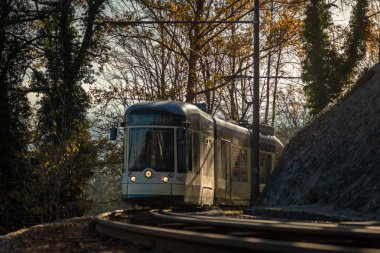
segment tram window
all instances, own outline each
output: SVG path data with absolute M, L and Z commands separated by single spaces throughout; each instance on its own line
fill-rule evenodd
M 268 154 L 267 161 L 267 165 L 270 171 L 272 172 L 272 155 L 270 154 Z
M 185 133 L 185 129 L 181 128 L 178 128 L 177 131 L 177 167 L 178 173 L 185 173 L 186 171 L 186 152 Z
M 129 139 L 128 128 L 126 128 L 124 134 L 124 143 L 123 147 L 124 157 L 123 172 L 127 171 L 127 164 L 128 164 L 127 160 L 128 156 L 127 149 L 129 141 Z
M 247 149 L 241 148 L 236 146 L 232 146 L 231 159 L 232 157 L 232 180 L 237 181 L 247 182 L 248 180 L 248 154 Z
M 192 171 L 192 139 L 192 131 L 189 130 L 187 133 L 186 138 L 187 155 L 186 156 L 186 163 L 188 171 Z
M 245 149 L 241 149 L 240 156 L 240 181 L 247 182 L 248 180 L 248 161 L 247 150 Z
M 230 171 L 230 143 L 228 143 L 224 141 L 222 141 L 221 144 L 221 167 L 222 171 L 221 173 L 221 177 L 227 179 L 228 175 L 227 174 L 228 171 Z
M 240 161 L 239 156 L 240 152 L 240 148 L 236 146 L 232 146 L 231 151 L 232 169 L 232 180 L 235 181 L 240 181 Z
M 266 183 L 267 183 L 270 177 L 272 166 L 272 154 L 260 153 L 260 182 L 265 184 Z
M 199 172 L 200 160 L 200 134 L 196 132 L 193 132 L 193 164 L 194 170 L 196 173 Z
M 135 128 L 129 130 L 128 165 L 129 171 L 142 171 L 146 168 L 151 168 L 158 172 L 174 172 L 174 136 L 173 129 L 159 128 Z
M 264 183 L 265 182 L 264 169 L 264 155 L 261 151 L 259 157 L 260 170 L 259 175 L 259 180 L 260 184 Z
M 260 151 L 259 160 L 260 167 L 263 167 L 264 165 L 265 154 L 261 152 Z
M 127 115 L 127 124 L 130 125 L 172 125 L 174 121 L 175 120 L 173 115 L 166 113 L 151 111 L 149 112 L 145 111 L 143 112 L 136 112 L 132 114 Z

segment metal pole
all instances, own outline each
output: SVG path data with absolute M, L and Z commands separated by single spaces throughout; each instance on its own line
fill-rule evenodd
M 378 40 L 378 63 L 380 63 L 380 37 Z
M 253 80 L 253 115 L 252 130 L 253 134 L 252 141 L 252 160 L 251 183 L 251 194 L 250 198 L 251 206 L 256 205 L 258 200 L 260 187 L 259 182 L 259 175 L 260 171 L 259 162 L 259 79 L 259 43 L 259 0 L 254 0 L 254 32 L 253 59 L 254 63 Z

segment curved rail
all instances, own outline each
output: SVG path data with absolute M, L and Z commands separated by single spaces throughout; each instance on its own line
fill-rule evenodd
M 115 211 L 98 215 L 96 218 L 97 223 L 96 228 L 98 232 L 120 239 L 127 240 L 134 243 L 146 243 L 175 252 L 179 252 L 183 253 L 190 252 L 217 252 L 219 253 L 230 252 L 310 252 L 314 253 L 321 252 L 363 252 L 368 253 L 379 252 L 379 249 L 357 248 L 352 248 L 336 245 L 305 242 L 289 241 L 261 238 L 264 227 L 261 227 L 262 231 L 258 231 L 253 228 L 253 222 L 231 221 L 225 221 L 211 218 L 191 217 L 187 215 L 170 213 L 166 211 L 161 213 L 153 212 L 140 213 L 136 212 L 132 213 L 123 211 Z M 267 230 L 264 234 L 273 233 L 273 225 L 271 230 Z
M 155 211 L 151 214 L 159 218 L 187 223 L 201 224 L 211 226 L 225 227 L 232 228 L 237 228 L 241 230 L 256 231 L 269 231 L 273 233 L 285 233 L 295 235 L 301 235 L 305 237 L 308 235 L 321 237 L 327 237 L 334 240 L 345 239 L 360 239 L 362 244 L 365 239 L 367 244 L 369 243 L 380 248 L 380 226 L 369 225 L 361 222 L 343 224 L 339 223 L 321 223 L 299 222 L 293 222 L 277 220 L 247 219 L 235 218 L 217 217 L 197 215 L 191 214 L 191 215 L 172 212 L 169 210 L 164 210 L 159 213 Z

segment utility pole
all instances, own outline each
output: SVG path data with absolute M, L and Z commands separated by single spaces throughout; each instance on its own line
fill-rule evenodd
M 253 111 L 252 134 L 252 160 L 251 183 L 251 191 L 250 202 L 251 206 L 256 205 L 259 195 L 260 187 L 259 176 L 260 172 L 259 155 L 259 80 L 260 80 L 259 76 L 260 72 L 259 63 L 260 58 L 259 57 L 259 0 L 254 0 L 254 19 L 253 23 L 254 27 L 253 34 L 254 32 L 253 41 L 253 59 L 254 63 L 253 80 Z
M 378 63 L 380 63 L 380 37 L 378 40 Z

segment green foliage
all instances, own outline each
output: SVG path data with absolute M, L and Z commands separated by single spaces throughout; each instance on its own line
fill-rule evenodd
M 90 98 L 81 86 L 83 82 L 93 82 L 92 63 L 94 59 L 104 59 L 103 36 L 97 24 L 97 20 L 107 0 L 75 1 L 56 0 L 46 2 L 16 1 L 1 1 L 0 8 L 0 165 L 0 234 L 36 222 L 45 222 L 53 219 L 70 215 L 79 215 L 84 212 L 87 206 L 84 190 L 86 182 L 93 174 L 98 160 L 98 150 L 96 144 L 91 140 L 89 132 L 90 124 L 87 118 L 87 110 L 90 104 Z M 39 103 L 35 125 L 30 124 L 31 111 L 26 95 L 30 90 L 42 94 Z M 28 69 L 34 73 L 29 87 L 22 86 L 27 82 Z
M 37 197 L 40 208 L 36 208 L 35 214 L 49 220 L 69 215 L 80 215 L 84 210 L 80 206 L 85 198 L 83 191 L 85 183 L 93 174 L 97 153 L 94 143 L 90 140 L 89 129 L 89 122 L 87 118 L 87 111 L 90 105 L 90 98 L 81 85 L 83 81 L 91 82 L 93 72 L 89 55 L 97 52 L 99 43 L 98 28 L 94 23 L 100 12 L 105 0 L 89 1 L 86 6 L 76 2 L 58 0 L 44 9 L 49 13 L 47 18 L 42 20 L 40 32 L 42 39 L 40 45 L 43 50 L 43 60 L 39 69 L 34 69 L 33 87 L 43 91 L 43 96 L 39 102 L 38 117 L 38 126 L 36 133 L 35 159 L 38 161 L 35 169 L 37 177 L 36 182 L 40 182 L 44 186 L 42 191 L 36 189 L 36 193 L 40 193 Z M 83 13 L 79 11 L 83 7 Z
M 49 10 L 50 14 L 43 26 L 40 32 L 43 36 L 42 45 L 44 49 L 45 66 L 46 72 L 35 72 L 33 87 L 41 87 L 45 90 L 43 98 L 39 102 L 41 106 L 39 112 L 40 125 L 39 128 L 46 142 L 55 145 L 59 144 L 69 138 L 78 130 L 78 124 L 85 119 L 87 110 L 89 106 L 89 97 L 81 87 L 79 82 L 86 74 L 86 68 L 89 62 L 82 62 L 82 66 L 77 66 L 74 70 L 74 60 L 80 46 L 78 38 L 78 33 L 74 26 L 73 13 L 75 8 L 70 4 L 65 4 L 64 1 L 56 1 L 57 5 L 53 5 Z
M 32 186 L 32 192 L 29 197 L 30 202 L 29 204 L 32 208 L 32 215 L 35 217 L 40 217 L 41 221 L 51 220 L 72 215 L 80 215 L 87 209 L 84 205 L 86 197 L 83 192 L 86 182 L 92 175 L 97 162 L 98 151 L 93 141 L 90 140 L 90 136 L 88 132 L 88 124 L 85 120 L 82 124 L 82 130 L 74 133 L 67 139 L 59 145 L 50 146 L 43 143 L 37 149 L 35 155 L 36 163 L 32 169 L 35 175 L 34 182 Z M 71 210 L 75 205 L 75 211 Z
M 91 208 L 87 212 L 93 215 L 109 210 L 122 209 L 123 205 L 121 198 L 121 189 L 120 185 L 121 177 L 121 169 L 123 166 L 123 149 L 120 142 L 109 141 L 108 138 L 102 137 L 96 140 L 96 148 L 98 152 L 97 160 L 98 159 L 97 165 L 95 169 L 95 173 L 87 185 L 85 191 L 92 204 Z
M 359 0 L 355 6 L 353 7 L 352 16 L 349 27 L 350 27 L 350 31 L 348 35 L 346 44 L 344 54 L 347 58 L 342 64 L 342 71 L 345 71 L 343 75 L 347 77 L 347 80 L 352 80 L 353 75 L 355 72 L 353 71 L 357 65 L 360 60 L 365 56 L 366 50 L 366 43 L 369 36 L 370 30 L 369 31 L 370 23 L 369 18 L 367 14 L 369 9 L 369 5 L 368 0 Z
M 23 13 L 16 14 L 14 10 L 19 8 L 23 3 L 19 1 L 1 1 L 0 8 L 0 228 L 0 233 L 22 224 L 23 220 L 18 215 L 26 209 L 22 200 L 23 195 L 28 178 L 28 154 L 27 149 L 28 137 L 28 127 L 30 112 L 30 107 L 24 92 L 21 90 L 23 78 L 30 60 L 28 54 L 30 50 L 29 45 L 26 41 L 31 38 L 25 31 L 28 27 L 24 22 L 16 21 Z
M 365 45 L 369 30 L 369 21 L 366 15 L 368 8 L 368 0 L 358 0 L 352 11 L 349 31 L 343 47 L 343 51 L 335 46 L 332 42 L 328 32 L 332 28 L 331 9 L 332 5 L 325 2 L 326 1 L 311 0 L 306 10 L 306 16 L 302 36 L 304 45 L 305 57 L 302 63 L 303 71 L 302 76 L 303 80 L 306 84 L 304 90 L 308 98 L 308 106 L 313 115 L 318 114 L 325 106 L 339 97 L 344 89 L 353 83 L 353 78 L 355 75 L 355 68 L 365 55 Z

